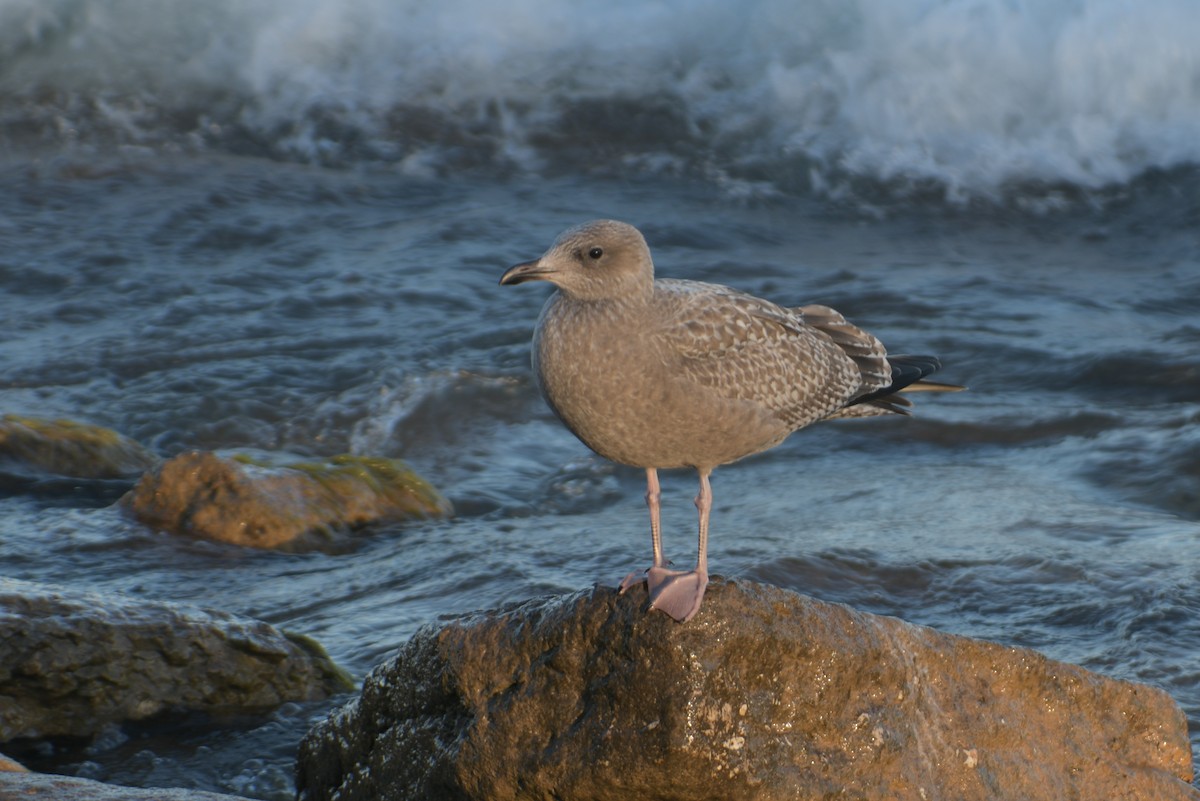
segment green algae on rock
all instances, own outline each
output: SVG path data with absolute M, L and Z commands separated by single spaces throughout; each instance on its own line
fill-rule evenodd
M 339 534 L 372 523 L 452 515 L 451 503 L 399 459 L 342 455 L 319 461 L 298 459 L 279 454 L 255 453 L 219 454 L 194 450 L 177 456 L 145 475 L 121 501 L 143 524 L 175 533 L 257 548 L 312 549 L 329 544 Z
M 157 464 L 159 459 L 135 441 L 111 429 L 70 420 L 27 417 L 9 414 L 0 418 L 0 464 L 4 472 L 20 475 L 53 475 L 85 479 L 112 479 L 136 477 Z

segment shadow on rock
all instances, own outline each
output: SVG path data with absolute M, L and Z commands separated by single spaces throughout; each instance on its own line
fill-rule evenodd
M 0 577 L 0 743 L 18 738 L 89 737 L 109 724 L 146 719 L 171 711 L 259 711 L 273 708 L 284 702 L 322 699 L 353 688 L 351 679 L 310 639 L 283 633 L 266 623 L 228 613 L 66 589 Z

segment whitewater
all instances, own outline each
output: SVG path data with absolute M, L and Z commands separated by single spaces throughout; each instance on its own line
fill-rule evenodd
M 377 161 L 407 174 L 441 175 L 473 168 L 543 173 L 579 167 L 609 173 L 633 170 L 701 176 L 753 196 L 775 192 L 935 194 L 957 202 L 1120 186 L 1148 172 L 1197 163 L 1200 150 L 1200 7 L 1188 0 L 1057 2 L 859 0 L 855 2 L 559 2 L 532 0 L 499 5 L 479 0 L 453 0 L 437 4 L 375 0 L 216 0 L 207 3 L 53 0 L 5 0 L 0 6 L 0 112 L 6 145 L 142 148 L 245 153 L 331 165 Z

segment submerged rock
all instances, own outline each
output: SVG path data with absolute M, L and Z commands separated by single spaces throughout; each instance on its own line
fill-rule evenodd
M 175 533 L 251 547 L 300 549 L 321 546 L 337 533 L 370 523 L 447 515 L 452 512 L 449 502 L 400 460 L 346 455 L 315 462 L 243 455 L 223 456 L 209 452 L 188 452 L 163 463 L 159 469 L 146 474 L 122 501 L 143 524 Z
M 138 443 L 110 429 L 68 420 L 55 420 L 5 415 L 0 420 L 0 471 L 21 476 L 41 477 L 46 475 L 98 480 L 134 478 L 158 463 L 158 458 Z
M 300 799 L 588 799 L 593 801 L 841 798 L 928 801 L 1110 799 L 1200 799 L 1191 786 L 1191 757 L 1184 714 L 1163 691 L 1107 678 L 1026 650 L 955 636 L 761 585 L 714 580 L 699 615 L 687 625 L 647 611 L 645 590 L 620 595 L 606 587 L 471 616 L 420 631 L 393 658 L 370 673 L 359 698 L 313 728 L 302 743 L 296 771 Z
M 27 772 L 27 769 L 20 763 L 0 753 L 0 772 Z
M 25 773 L 17 775 L 0 776 L 0 801 L 93 801 L 249 801 L 242 797 L 189 789 L 161 788 L 133 788 L 108 784 L 80 778 L 34 773 Z
M 268 709 L 287 701 L 320 699 L 353 686 L 347 676 L 309 639 L 282 633 L 266 623 L 230 614 L 165 603 L 71 590 L 0 577 L 0 742 L 18 738 L 93 735 L 108 724 L 147 718 L 171 710 L 219 711 Z

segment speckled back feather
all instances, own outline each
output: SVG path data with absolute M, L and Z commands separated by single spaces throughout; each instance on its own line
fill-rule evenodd
M 753 401 L 770 409 L 794 429 L 823 418 L 852 402 L 856 398 L 889 385 L 891 373 L 883 346 L 876 338 L 852 325 L 831 308 L 815 306 L 792 310 L 724 286 L 683 280 L 661 279 L 655 283 L 656 307 L 672 310 L 662 322 L 661 334 L 681 357 L 683 370 L 691 379 L 727 397 Z

